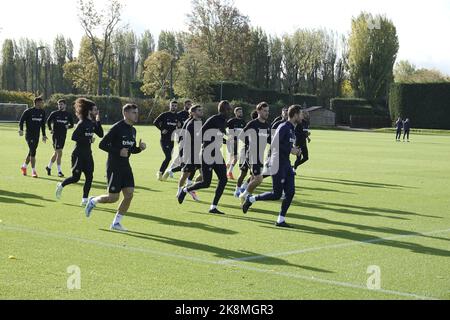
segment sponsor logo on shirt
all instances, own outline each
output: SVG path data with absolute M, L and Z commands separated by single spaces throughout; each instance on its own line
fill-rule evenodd
M 130 146 L 130 147 L 134 146 L 135 142 L 133 141 L 123 140 L 122 143 L 123 146 Z

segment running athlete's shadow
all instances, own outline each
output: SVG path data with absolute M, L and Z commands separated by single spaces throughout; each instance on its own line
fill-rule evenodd
M 385 239 L 380 237 L 338 229 L 323 229 L 310 226 L 290 224 L 296 229 L 308 233 L 322 236 L 326 236 L 358 242 L 367 243 L 369 240 L 371 245 L 391 247 L 408 250 L 412 252 L 428 255 L 447 257 L 450 257 L 450 251 L 448 250 L 429 247 L 414 243 L 392 239 Z M 422 235 L 417 234 L 418 237 Z M 291 228 L 286 230 L 292 230 Z M 428 238 L 430 236 L 424 236 Z
M 24 201 L 24 199 L 36 200 L 50 202 L 56 202 L 53 200 L 47 199 L 41 196 L 35 195 L 37 194 L 22 193 L 18 193 L 10 191 L 2 190 L 0 190 L 0 203 L 22 204 L 37 207 L 43 207 L 42 205 L 27 203 L 29 202 Z
M 107 183 L 94 180 L 92 184 L 92 189 L 101 190 L 106 190 L 107 188 Z M 145 187 L 139 186 L 135 186 L 135 190 L 141 190 L 155 192 L 162 192 L 159 190 L 157 190 Z M 64 178 L 58 178 L 44 177 L 40 178 L 40 179 L 49 181 L 60 182 L 64 181 Z M 83 175 L 78 183 L 82 185 L 84 182 L 84 180 Z
M 139 232 L 129 231 L 126 233 L 120 233 L 120 235 L 141 239 L 154 241 L 169 245 L 209 253 L 222 260 L 213 262 L 218 265 L 232 265 L 239 261 L 232 261 L 235 259 L 243 259 L 258 256 L 258 259 L 250 259 L 245 261 L 259 264 L 270 265 L 276 265 L 289 266 L 303 269 L 316 272 L 329 273 L 333 273 L 332 271 L 308 266 L 295 265 L 285 260 L 279 258 L 262 255 L 254 252 L 242 250 L 243 251 L 235 251 L 213 246 L 208 244 L 193 242 L 186 240 L 172 238 L 164 236 L 154 235 Z M 101 231 L 110 232 L 110 230 L 100 229 Z
M 394 219 L 403 220 L 411 220 L 404 216 L 418 216 L 422 217 L 438 219 L 442 219 L 444 217 L 431 215 L 426 215 L 418 213 L 395 209 L 362 206 L 358 206 L 349 204 L 343 204 L 331 202 L 303 201 L 293 200 L 292 205 L 309 208 L 331 211 L 339 213 L 352 214 L 356 215 L 371 216 L 377 216 Z M 391 214 L 395 216 L 387 216 L 383 214 Z
M 197 222 L 186 222 L 169 219 L 161 217 L 142 214 L 138 213 L 128 212 L 126 215 L 127 217 L 146 220 L 170 226 L 177 227 L 189 228 L 198 229 L 205 231 L 210 232 L 221 234 L 230 235 L 239 234 L 236 231 L 227 229 L 221 227 L 221 228 Z M 96 208 L 95 211 L 101 211 L 110 213 L 115 214 L 116 210 L 105 208 Z M 79 206 L 68 204 L 65 205 L 79 208 Z
M 417 189 L 416 187 L 400 185 L 396 184 L 380 183 L 373 182 L 359 181 L 343 179 L 339 179 L 327 178 L 308 176 L 299 176 L 299 179 L 304 180 L 334 184 L 344 185 L 349 186 L 363 187 L 372 188 L 376 188 L 399 189 Z

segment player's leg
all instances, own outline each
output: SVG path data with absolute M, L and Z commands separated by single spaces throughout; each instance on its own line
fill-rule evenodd
M 118 208 L 118 209 L 111 226 L 111 230 L 113 230 L 125 232 L 128 230 L 122 226 L 122 221 L 128 211 L 134 196 L 134 188 L 128 187 L 130 188 L 126 188 L 122 189 L 123 198 Z
M 178 196 L 178 201 L 181 205 L 182 204 L 185 198 L 186 194 L 197 190 L 209 188 L 212 180 L 212 174 L 213 166 L 203 163 L 200 170 L 201 170 L 201 180 L 188 187 L 183 188 Z
M 54 152 L 50 160 L 48 165 L 45 168 L 46 171 L 48 176 L 51 176 L 51 172 L 53 164 L 57 161 L 58 155 L 57 150 L 57 146 L 58 138 L 54 135 L 52 135 L 52 143 L 54 150 Z
M 227 174 L 227 169 L 225 163 L 221 163 L 223 164 L 216 164 L 212 167 L 218 179 L 218 183 L 215 191 L 215 195 L 209 212 L 215 214 L 224 214 L 218 210 L 217 207 L 221 198 L 223 194 L 228 181 Z
M 279 173 L 273 176 L 272 177 L 272 185 L 273 189 L 271 192 L 267 192 L 260 195 L 254 196 L 248 196 L 243 206 L 242 207 L 244 213 L 248 213 L 247 212 L 254 202 L 259 201 L 277 201 L 281 199 L 283 191 L 283 182 L 282 184 L 283 179 L 281 173 Z
M 67 186 L 71 184 L 78 183 L 81 177 L 81 175 L 83 168 L 83 159 L 75 155 L 72 155 L 72 176 L 65 179 L 62 183 L 58 183 L 57 185 L 56 192 L 56 198 L 59 199 L 61 198 L 63 189 Z
M 159 180 L 164 180 L 168 178 L 169 174 L 170 173 L 166 172 L 172 158 L 172 154 L 174 145 L 172 141 L 169 142 L 161 141 L 161 147 L 163 151 L 165 158 L 162 163 L 159 171 L 158 175 L 161 175 L 161 179 Z
M 248 196 L 251 196 L 259 185 L 263 182 L 263 178 L 262 174 L 263 166 L 259 164 L 254 164 L 256 165 L 251 165 L 252 173 L 252 178 L 250 182 L 244 192 L 240 195 L 241 205 L 243 205 Z
M 32 177 L 37 178 L 38 176 L 36 170 L 36 160 L 37 148 L 39 143 L 39 139 L 37 138 L 33 138 L 29 143 L 29 149 L 30 147 L 29 153 L 30 161 L 32 169 Z
M 86 205 L 88 200 L 90 191 L 92 186 L 94 169 L 94 164 L 92 156 L 90 159 L 87 159 L 86 163 L 83 169 L 83 172 L 85 176 L 85 181 L 83 189 L 83 193 L 82 202 L 81 201 L 82 206 Z
M 242 191 L 242 188 L 244 180 L 248 173 L 248 166 L 246 165 L 241 165 L 240 170 L 240 174 L 237 181 L 237 184 L 234 196 L 237 197 L 239 197 Z
M 309 160 L 309 153 L 307 144 L 305 142 L 305 144 L 300 146 L 301 152 L 301 159 L 298 166 L 300 166 L 305 163 Z M 296 166 L 295 169 L 297 168 Z
M 122 187 L 122 175 L 120 170 L 113 170 L 109 167 L 107 170 L 107 177 L 108 185 L 107 190 L 108 194 L 89 198 L 85 209 L 85 213 L 88 218 L 91 216 L 92 211 L 96 206 L 98 204 L 108 204 L 115 203 L 119 200 L 120 194 Z
M 281 227 L 289 227 L 289 225 L 287 225 L 285 221 L 286 215 L 294 197 L 295 193 L 295 175 L 292 174 L 287 176 L 283 185 L 283 189 L 285 196 L 284 200 L 283 200 L 276 226 Z
M 24 176 L 28 175 L 27 174 L 27 170 L 28 164 L 29 164 L 31 159 L 30 154 L 30 149 L 29 151 L 26 158 L 25 159 L 24 163 L 22 164 L 21 171 Z

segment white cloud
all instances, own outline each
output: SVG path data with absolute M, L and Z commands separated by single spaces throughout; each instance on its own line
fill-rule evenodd
M 298 1 L 292 0 L 262 1 L 254 0 L 234 0 L 241 12 L 249 16 L 254 26 L 260 26 L 269 33 L 281 35 L 286 32 L 291 32 L 299 27 L 314 28 L 321 27 L 338 31 L 339 33 L 346 34 L 350 31 L 351 17 L 357 15 L 363 10 L 376 14 L 386 14 L 396 25 L 400 41 L 399 59 L 408 59 L 420 67 L 436 68 L 450 74 L 450 44 L 448 40 L 450 28 L 450 0 L 410 1 L 386 0 L 302 0 Z M 23 0 L 21 1 L 9 1 L 2 4 L 0 14 L 0 41 L 9 38 L 29 37 L 51 43 L 58 33 L 71 38 L 77 45 L 83 32 L 78 22 L 76 14 L 76 0 Z M 173 0 L 157 1 L 125 0 L 126 6 L 122 20 L 138 33 L 148 29 L 156 36 L 162 30 L 179 30 L 186 29 L 186 16 L 190 11 L 190 0 Z M 96 3 L 103 4 L 106 0 L 97 0 Z

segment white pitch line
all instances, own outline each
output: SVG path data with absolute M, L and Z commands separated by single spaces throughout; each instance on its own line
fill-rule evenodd
M 331 245 L 315 247 L 308 248 L 291 251 L 273 253 L 269 253 L 264 255 L 259 255 L 239 258 L 231 259 L 225 259 L 218 262 L 222 264 L 227 264 L 239 261 L 241 262 L 259 260 L 269 258 L 281 257 L 286 256 L 299 254 L 317 251 L 328 249 L 333 249 L 354 246 L 371 244 L 383 242 L 392 240 L 415 237 L 432 235 L 450 232 L 450 229 L 446 229 L 444 230 L 439 230 L 421 233 L 409 234 L 395 236 L 383 238 L 377 238 L 361 241 L 357 241 L 347 242 Z
M 219 261 L 206 259 L 183 255 L 175 254 L 139 247 L 134 247 L 95 240 L 80 238 L 57 233 L 30 229 L 16 226 L 8 226 L 4 225 L 0 225 L 0 230 L 13 231 L 31 234 L 38 236 L 74 241 L 86 244 L 89 244 L 101 247 L 117 249 L 134 252 L 146 253 L 152 255 L 170 257 L 190 261 L 219 266 L 224 266 L 223 262 L 220 259 Z M 383 289 L 372 290 L 365 286 L 357 284 L 337 281 L 325 279 L 293 273 L 283 272 L 249 266 L 247 265 L 238 264 L 239 261 L 232 261 L 232 263 L 225 264 L 225 266 L 237 268 L 244 270 L 281 276 L 296 279 L 343 287 L 358 289 L 377 293 L 381 293 L 423 300 L 440 300 L 437 298 L 392 290 Z

